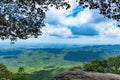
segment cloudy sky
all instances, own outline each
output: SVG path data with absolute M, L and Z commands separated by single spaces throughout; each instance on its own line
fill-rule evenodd
M 110 20 L 106 18 L 102 15 L 99 14 L 99 11 L 95 10 L 83 9 L 79 6 L 77 6 L 76 2 L 75 2 L 72 0 L 70 0 L 71 8 L 69 10 L 65 10 L 63 9 L 57 10 L 53 8 L 49 8 L 51 9 L 46 13 L 45 25 L 46 26 L 41 29 L 43 33 L 38 39 L 33 39 L 23 40 L 19 40 L 16 42 L 28 42 L 35 43 L 33 42 L 40 43 L 61 43 L 78 44 L 120 44 L 120 28 L 116 27 L 118 23 L 118 22 L 111 20 Z M 1 42 L 6 42 L 4 41 L 3 41 Z

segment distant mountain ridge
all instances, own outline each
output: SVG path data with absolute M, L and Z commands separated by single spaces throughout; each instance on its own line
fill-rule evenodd
M 0 45 L 0 63 L 1 63 L 5 64 L 8 68 L 10 70 L 13 72 L 16 72 L 20 66 L 21 66 L 25 68 L 26 72 L 31 73 L 36 71 L 40 71 L 41 75 L 43 71 L 43 73 L 48 75 L 57 75 L 55 74 L 60 72 L 57 70 L 61 69 L 61 72 L 67 70 L 72 67 L 80 65 L 84 63 L 90 62 L 91 60 L 96 59 L 103 59 L 111 57 L 118 56 L 120 55 L 120 45 L 87 45 L 63 44 L 31 44 L 25 45 L 27 44 L 21 45 L 13 44 L 8 46 L 6 45 Z M 42 79 L 36 79 L 39 80 L 45 80 L 45 79 L 42 78 L 43 76 L 47 80 L 48 80 L 45 74 L 41 76 Z
M 5 49 L 14 49 L 18 48 L 21 49 L 19 48 L 24 49 L 37 48 L 74 48 L 87 47 L 94 47 L 107 46 L 105 47 L 110 46 L 112 47 L 113 45 L 113 47 L 118 46 L 120 46 L 119 44 L 109 45 L 95 45 L 85 44 L 87 45 L 83 44 L 60 44 L 56 43 L 58 44 L 53 43 L 55 44 L 49 43 L 50 44 L 46 43 L 37 43 L 31 44 L 33 43 L 29 44 L 25 44 L 21 43 L 22 44 L 18 43 L 14 43 L 16 44 L 1 44 L 0 46 L 0 50 Z

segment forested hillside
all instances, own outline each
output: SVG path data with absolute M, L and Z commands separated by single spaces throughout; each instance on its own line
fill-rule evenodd
M 16 48 L 10 49 L 12 48 L 2 49 L 0 51 L 0 62 L 4 64 L 9 70 L 10 71 L 14 73 L 17 73 L 19 67 L 23 67 L 25 72 L 31 74 L 32 77 L 36 77 L 36 75 L 41 76 L 38 78 L 46 80 L 48 79 L 48 77 L 52 78 L 54 76 L 59 73 L 64 72 L 70 69 L 71 67 L 83 65 L 84 63 L 88 63 L 94 59 L 102 60 L 107 58 L 112 57 L 119 56 L 120 54 L 120 46 L 118 45 L 105 45 L 87 46 L 82 46 L 70 48 L 69 47 L 63 48 L 64 47 L 60 48 L 41 48 L 40 49 L 39 44 L 36 49 L 34 48 Z M 48 73 L 47 75 L 45 74 Z M 38 79 L 37 77 L 36 80 Z

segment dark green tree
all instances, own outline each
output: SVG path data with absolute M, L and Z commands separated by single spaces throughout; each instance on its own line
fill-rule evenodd
M 83 6 L 83 8 L 87 8 L 88 7 L 90 9 L 98 9 L 100 13 L 100 14 L 104 15 L 104 16 L 114 20 L 120 21 L 120 0 L 77 0 L 78 4 L 81 6 Z
M 108 71 L 112 73 L 115 73 L 120 74 L 120 56 L 116 56 L 118 57 L 112 57 L 107 60 L 108 64 L 107 62 L 108 67 L 107 70 Z
M 19 73 L 24 73 L 24 67 L 19 67 L 18 72 Z
M 8 79 L 9 76 L 13 74 L 6 68 L 6 66 L 1 63 L 0 66 L 0 78 L 1 80 L 4 79 Z
M 98 72 L 107 73 L 105 72 L 110 73 L 120 74 L 120 56 L 115 56 L 117 57 L 112 57 L 107 59 L 101 60 L 94 60 L 89 63 L 83 64 L 85 65 L 74 67 L 76 68 L 83 69 L 81 70 L 87 71 Z
M 17 38 L 22 39 L 27 39 L 31 37 L 38 37 L 42 33 L 40 29 L 43 25 L 44 26 L 45 13 L 48 9 L 49 11 L 49 7 L 55 7 L 57 9 L 64 8 L 68 9 L 70 7 L 69 3 L 64 0 L 0 0 L 0 38 L 4 40 L 5 39 L 9 39 L 13 42 L 17 40 Z M 104 15 L 104 16 L 115 20 L 120 21 L 120 0 L 77 0 L 78 4 L 84 8 L 94 9 L 98 9 L 100 12 L 100 14 Z
M 6 66 L 1 63 L 0 66 L 0 80 L 32 80 L 30 76 L 29 75 L 24 73 L 24 68 L 22 67 L 20 67 L 18 71 L 20 72 L 18 73 L 14 73 L 14 74 L 7 69 Z
M 8 78 L 11 80 L 32 80 L 30 76 L 26 74 L 14 74 Z
M 100 72 L 105 72 L 105 71 L 107 67 L 107 61 L 105 60 L 95 60 L 91 61 L 90 63 L 88 63 L 83 66 L 83 70 L 87 71 Z
M 40 29 L 43 25 L 44 26 L 45 13 L 49 8 L 50 7 L 55 7 L 57 9 L 62 8 L 66 8 L 66 9 L 70 7 L 68 3 L 63 0 L 0 0 L 0 38 L 4 40 L 5 39 L 9 39 L 13 42 L 17 40 L 17 38 L 22 39 L 27 39 L 31 37 L 35 37 L 35 38 L 39 36 L 40 34 L 41 36 L 41 32 Z

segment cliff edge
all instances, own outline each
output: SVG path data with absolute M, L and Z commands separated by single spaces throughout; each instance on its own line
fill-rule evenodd
M 57 75 L 59 76 L 54 77 L 54 79 L 52 80 L 120 80 L 120 75 L 116 74 L 106 73 L 102 73 L 92 72 L 88 72 L 82 71 L 78 69 L 74 69 L 72 70 L 71 70 L 67 72 Z

